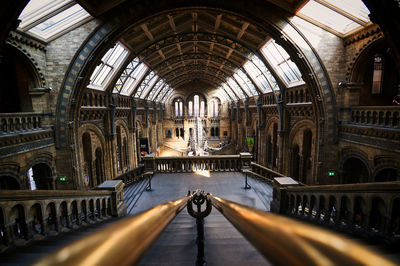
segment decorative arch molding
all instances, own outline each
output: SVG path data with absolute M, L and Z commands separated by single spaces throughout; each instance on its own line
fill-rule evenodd
M 37 80 L 38 85 L 44 87 L 46 87 L 46 80 L 44 75 L 42 71 L 38 66 L 38 64 L 36 61 L 27 50 L 22 47 L 21 45 L 14 41 L 8 39 L 6 42 L 9 45 L 14 48 L 21 53 L 21 54 L 29 64 L 29 65 L 33 71 L 33 73 L 35 76 Z
M 42 163 L 48 166 L 51 170 L 52 176 L 54 180 L 56 176 L 56 175 L 54 167 L 53 158 L 53 154 L 49 152 L 42 152 L 32 158 L 23 170 L 22 172 L 24 172 L 26 176 L 27 171 L 35 165 L 38 164 Z
M 115 129 L 118 125 L 119 126 L 123 127 L 124 130 L 127 135 L 129 134 L 129 130 L 128 128 L 127 121 L 124 119 L 117 119 L 115 122 Z
M 305 119 L 303 120 L 298 121 L 291 127 L 289 137 L 289 143 L 292 143 L 294 138 L 300 131 L 301 130 L 307 128 L 311 130 L 313 134 L 314 138 L 316 135 L 316 125 L 313 121 Z
M 173 104 L 175 100 L 181 99 L 182 100 L 184 104 L 186 104 L 185 100 L 186 100 L 184 95 L 181 93 L 173 93 L 169 99 L 168 99 L 167 103 L 171 105 Z
M 57 109 L 56 138 L 57 148 L 65 149 L 74 143 L 69 143 L 67 127 L 69 121 L 78 120 L 79 104 L 74 105 L 81 97 L 83 93 L 81 89 L 87 84 L 91 72 L 101 54 L 128 28 L 126 26 L 144 22 L 145 20 L 158 15 L 167 14 L 177 9 L 200 9 L 205 7 L 219 12 L 223 12 L 241 17 L 259 27 L 270 35 L 281 45 L 285 48 L 302 73 L 312 92 L 310 94 L 316 110 L 317 122 L 320 126 L 320 132 L 328 132 L 326 136 L 320 136 L 329 144 L 335 143 L 337 137 L 336 124 L 337 120 L 333 93 L 330 80 L 320 58 L 312 46 L 296 27 L 287 20 L 283 20 L 275 14 L 265 17 L 265 10 L 269 6 L 257 6 L 257 2 L 247 2 L 245 6 L 242 1 L 234 1 L 220 0 L 215 3 L 181 0 L 174 4 L 166 3 L 153 0 L 137 5 L 131 2 L 126 2 L 119 10 L 118 16 L 114 16 L 96 29 L 88 38 L 76 54 L 69 67 L 60 91 Z
M 372 177 L 373 167 L 370 163 L 368 158 L 368 154 L 361 150 L 353 148 L 354 147 L 346 147 L 341 150 L 340 154 L 340 158 L 339 171 L 343 173 L 344 167 L 343 169 L 344 164 L 348 159 L 352 158 L 356 158 L 363 162 L 367 168 L 370 179 Z
M 355 73 L 357 70 L 358 66 L 362 60 L 364 56 L 364 54 L 372 49 L 382 41 L 384 37 L 382 33 L 379 33 L 369 40 L 360 48 L 357 51 L 354 55 L 350 62 L 346 72 L 346 81 L 349 82 L 357 82 L 353 79 L 355 79 Z
M 18 163 L 14 162 L 6 162 L 8 163 L 4 163 L 0 164 L 0 176 L 8 176 L 14 178 L 18 183 L 21 189 L 25 188 L 25 185 L 20 177 L 22 176 L 20 170 L 20 166 Z
M 103 130 L 98 127 L 97 125 L 91 123 L 87 123 L 79 127 L 78 134 L 79 137 L 83 135 L 86 132 L 91 131 L 95 133 L 95 134 L 98 138 L 102 146 L 103 150 L 105 149 L 106 145 L 106 143 Z
M 389 168 L 397 170 L 400 174 L 400 161 L 390 156 L 376 156 L 374 159 L 374 167 L 372 173 L 373 178 L 375 179 L 376 175 L 382 170 L 386 168 Z

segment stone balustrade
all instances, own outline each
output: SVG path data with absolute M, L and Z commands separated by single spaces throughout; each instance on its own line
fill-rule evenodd
M 270 181 L 271 183 L 275 177 L 283 177 L 284 175 L 269 168 L 263 166 L 259 164 L 252 162 L 251 161 L 250 167 L 252 172 L 257 174 Z
M 122 180 L 125 185 L 129 185 L 133 183 L 142 179 L 144 175 L 143 175 L 145 172 L 144 165 L 141 165 L 124 173 L 114 178 L 114 180 Z
M 42 129 L 42 120 L 44 113 L 39 113 L 28 112 L 24 113 L 4 113 L 0 114 L 0 135 L 5 134 L 9 134 L 27 132 L 38 130 Z
M 31 240 L 39 240 L 49 235 L 55 235 L 60 232 L 64 232 L 107 219 L 113 216 L 121 216 L 126 214 L 126 207 L 123 201 L 124 197 L 123 192 L 123 183 L 119 180 L 108 180 L 92 191 L 45 190 L 26 191 L 4 190 L 0 191 L 0 251 L 1 251 L 12 245 L 23 245 L 27 243 Z
M 250 165 L 251 155 L 247 153 L 243 153 L 239 155 L 231 155 L 199 156 L 168 157 L 157 157 L 149 155 L 145 157 L 145 170 L 154 170 L 155 172 L 164 173 L 194 172 L 203 170 L 208 171 L 220 171 L 224 172 L 229 171 L 240 171 L 242 168 Z
M 211 126 L 216 126 L 220 125 L 220 117 L 213 117 L 209 118 L 209 119 Z
M 394 128 L 400 128 L 400 106 L 360 106 L 351 108 L 351 115 L 350 122 L 356 124 L 371 126 L 385 127 Z
M 297 86 L 288 88 L 285 93 L 285 101 L 287 104 L 302 103 L 310 103 L 311 101 L 307 88 L 305 85 L 300 85 L 302 86 Z
M 274 185 L 274 202 L 275 200 L 275 193 L 279 190 L 281 208 L 278 212 L 294 217 L 299 218 L 316 223 L 330 226 L 338 230 L 373 238 L 383 238 L 387 241 L 398 241 L 400 238 L 400 182 L 383 182 L 381 183 L 366 183 L 335 185 L 307 186 L 294 186 L 282 187 L 278 190 Z

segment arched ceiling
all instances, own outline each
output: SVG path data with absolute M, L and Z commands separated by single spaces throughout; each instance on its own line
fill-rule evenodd
M 215 87 L 231 101 L 235 101 L 273 91 L 278 99 L 281 91 L 291 82 L 289 75 L 293 75 L 295 81 L 302 82 L 301 74 L 297 67 L 286 52 L 263 30 L 243 17 L 218 9 L 196 8 L 192 7 L 187 9 L 178 8 L 142 19 L 127 27 L 121 33 L 119 39 L 119 45 L 128 51 L 114 73 L 106 75 L 120 77 L 110 81 L 108 85 L 101 88 L 112 92 L 153 101 L 163 101 L 175 89 L 197 80 L 202 81 Z M 123 4 L 124 0 L 116 1 L 77 0 L 93 17 L 107 18 L 107 12 L 114 13 L 116 6 Z M 277 8 L 285 10 L 287 15 L 294 15 L 305 3 L 315 1 L 328 5 L 330 0 L 317 1 L 295 0 L 276 1 L 270 0 L 266 4 L 271 6 L 273 10 Z M 284 62 L 291 73 L 277 66 Z M 269 52 L 264 52 L 265 46 L 271 46 Z M 276 59 L 276 55 L 282 58 L 281 62 Z

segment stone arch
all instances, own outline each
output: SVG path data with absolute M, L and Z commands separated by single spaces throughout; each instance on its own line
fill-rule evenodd
M 356 159 L 362 163 L 365 167 L 365 172 L 364 170 L 363 176 L 367 176 L 366 178 L 360 179 L 358 177 L 359 182 L 369 182 L 371 177 L 371 167 L 368 160 L 368 155 L 362 151 L 351 147 L 347 147 L 343 149 L 342 148 L 341 155 L 340 166 L 339 170 L 340 178 L 340 183 L 347 183 L 345 176 L 346 175 L 344 167 L 347 160 Z
M 394 157 L 386 156 L 376 156 L 374 159 L 375 166 L 373 171 L 371 175 L 374 177 L 373 181 L 377 181 L 377 176 L 378 178 L 381 173 L 382 175 L 382 171 L 389 170 L 390 168 L 391 173 L 387 173 L 388 175 L 388 180 L 378 179 L 381 181 L 399 181 L 400 177 L 400 161 L 393 158 Z
M 94 163 L 96 156 L 96 149 L 100 147 L 103 153 L 105 163 L 111 160 L 111 155 L 106 152 L 106 147 L 104 135 L 101 129 L 94 125 L 89 123 L 81 126 L 78 131 L 78 138 L 79 143 L 76 155 L 77 159 L 80 163 L 78 176 L 78 180 L 76 180 L 77 185 L 81 187 L 87 187 L 85 188 L 93 187 L 97 185 L 97 178 L 96 171 Z M 90 143 L 86 143 L 89 141 L 90 139 Z M 83 140 L 85 137 L 86 141 Z
M 32 175 L 31 177 L 36 186 L 36 189 L 45 190 L 51 189 L 55 189 L 55 171 L 53 161 L 53 155 L 49 152 L 44 152 L 37 155 L 29 161 L 24 170 L 24 173 L 26 173 L 26 178 L 30 178 L 31 173 Z M 27 184 L 30 180 L 27 180 Z
M 311 79 L 310 84 L 316 91 L 313 95 L 314 99 L 320 98 L 324 102 L 319 108 L 323 117 L 327 116 L 331 119 L 324 119 L 329 122 L 324 125 L 330 129 L 332 124 L 336 124 L 336 115 L 335 111 L 325 114 L 325 108 L 328 106 L 335 110 L 334 105 L 334 99 L 329 79 L 319 57 L 311 46 L 290 22 L 278 20 L 278 24 L 273 16 L 268 22 L 263 13 L 264 8 L 260 8 L 250 4 L 243 9 L 234 2 L 227 2 L 222 4 L 224 12 L 237 14 L 238 10 L 242 10 L 240 16 L 246 16 L 246 19 L 250 21 L 275 37 L 278 41 L 283 33 L 290 38 L 282 38 L 282 42 L 287 42 L 285 47 L 297 65 L 301 61 L 300 68 L 306 79 Z M 120 34 L 119 30 L 127 29 L 126 24 L 134 24 L 131 18 L 135 18 L 137 23 L 145 18 L 149 18 L 153 15 L 159 15 L 163 13 L 171 12 L 172 7 L 167 5 L 164 7 L 148 3 L 147 4 L 136 8 L 127 8 L 128 12 L 122 12 L 118 19 L 110 20 L 96 29 L 88 39 L 76 56 L 71 64 L 61 91 L 58 106 L 58 112 L 69 110 L 70 95 L 75 98 L 78 93 L 79 83 L 77 77 L 90 72 L 94 67 L 89 65 L 86 59 L 94 55 L 94 51 L 103 50 L 111 44 L 110 40 L 115 40 Z M 58 134 L 57 145 L 68 146 L 66 132 L 59 127 L 68 119 L 68 112 L 66 115 L 57 117 Z M 337 133 L 333 130 L 329 131 L 328 141 L 333 142 Z M 289 43 L 291 39 L 299 39 L 303 41 L 296 44 Z M 163 12 L 154 12 L 155 5 L 160 10 L 166 10 Z M 106 45 L 102 40 L 105 36 L 109 37 Z M 142 16 L 133 16 L 132 13 L 138 12 Z M 288 26 L 295 31 L 287 30 Z M 196 7 L 196 2 L 190 4 Z M 311 73 L 311 78 L 306 77 Z M 123 21 L 119 25 L 117 21 Z M 86 84 L 84 81 L 80 84 Z
M 298 169 L 290 169 L 296 175 L 298 175 L 299 181 L 304 183 L 311 184 L 318 182 L 315 178 L 317 172 L 316 161 L 318 161 L 318 145 L 316 145 L 316 129 L 315 125 L 312 121 L 308 120 L 301 120 L 294 125 L 291 130 L 289 135 L 290 159 L 289 166 L 294 168 L 298 162 Z M 298 152 L 298 155 L 293 153 Z M 297 158 L 299 160 L 297 163 Z
M 19 190 L 22 188 L 21 184 L 18 179 L 18 178 L 8 175 L 0 175 L 0 190 Z

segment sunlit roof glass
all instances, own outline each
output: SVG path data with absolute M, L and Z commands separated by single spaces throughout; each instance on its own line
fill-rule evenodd
M 118 42 L 114 47 L 108 50 L 106 54 L 102 57 L 101 62 L 95 69 L 92 74 L 90 80 L 88 87 L 90 88 L 104 90 L 107 86 L 107 85 L 111 78 L 113 76 L 117 69 L 119 69 L 124 60 L 128 56 L 128 51 Z
M 246 71 L 252 78 L 257 84 L 260 89 L 261 89 L 263 93 L 267 93 L 272 91 L 270 86 L 266 78 L 256 66 L 250 61 L 248 61 L 243 66 Z
M 159 93 L 155 101 L 158 102 L 159 102 L 164 99 L 164 95 L 165 97 L 168 92 L 169 92 L 170 88 L 168 85 L 165 85 L 161 91 Z
M 331 8 L 316 1 L 310 0 L 297 14 L 302 15 L 307 19 L 314 22 L 320 23 L 329 28 L 343 35 L 361 26 L 360 24 L 349 18 L 343 15 L 334 8 Z M 354 3 L 359 2 L 361 1 L 356 0 L 347 0 Z M 348 5 L 342 3 L 341 6 L 344 8 L 348 7 Z M 330 1 L 334 5 L 336 4 L 336 0 L 334 1 Z M 326 4 L 328 1 L 325 1 Z
M 171 87 L 164 96 L 160 101 L 160 102 L 165 103 L 165 102 L 168 98 L 173 92 L 174 91 Z
M 223 83 L 225 84 L 221 84 L 223 85 L 221 86 L 224 91 L 226 91 L 227 94 L 233 99 L 237 100 L 239 99 L 236 93 L 233 92 L 231 88 L 226 84 L 228 83 Z
M 164 84 L 165 86 L 165 82 L 161 79 L 153 86 L 152 87 L 149 93 L 147 98 L 152 101 L 157 94 L 162 88 Z M 155 80 L 153 81 L 157 81 L 158 77 L 158 75 L 155 79 L 154 77 Z
M 30 33 L 32 33 L 46 40 L 71 27 L 75 26 L 79 23 L 90 17 L 90 14 L 83 9 L 80 5 L 76 4 L 72 6 L 59 13 L 57 13 L 44 21 L 38 24 L 32 28 L 27 31 Z
M 286 83 L 289 84 L 301 81 L 301 76 L 300 72 L 298 68 L 295 64 L 290 58 L 289 54 L 279 45 L 273 40 L 270 40 L 261 50 L 261 51 L 272 66 Z
M 141 64 L 137 66 L 135 70 L 128 76 L 125 82 L 122 87 L 121 92 L 121 94 L 130 95 L 139 84 L 139 82 L 143 77 L 148 69 L 148 67 L 143 63 L 141 63 Z
M 234 90 L 239 97 L 240 98 L 242 99 L 247 97 L 249 95 L 245 95 L 241 88 L 240 87 L 232 77 L 228 79 L 227 78 L 227 83 L 232 90 Z
M 258 95 L 257 89 L 256 89 L 254 85 L 245 73 L 240 69 L 238 69 L 234 75 L 235 78 L 242 88 L 246 87 L 248 92 L 249 90 L 250 92 L 253 96 Z
M 362 1 L 363 0 L 325 0 L 324 2 L 328 3 L 333 6 L 365 22 L 369 22 L 370 21 L 369 16 L 370 13 L 368 9 Z
M 66 8 L 74 4 L 75 2 L 71 0 L 30 0 L 21 13 L 18 19 L 21 21 L 19 25 L 18 29 L 23 30 L 29 29 L 38 24 L 45 18 L 52 15 L 52 14 L 57 13 Z
M 233 93 L 229 94 L 224 88 L 220 86 L 220 87 L 217 88 L 222 92 L 222 93 L 227 100 L 230 101 L 235 100 L 236 98 L 234 94 Z
M 150 71 L 143 80 L 137 89 L 135 95 L 135 97 L 140 98 L 145 98 L 148 92 L 148 91 L 154 84 L 157 80 L 156 75 L 153 71 Z

